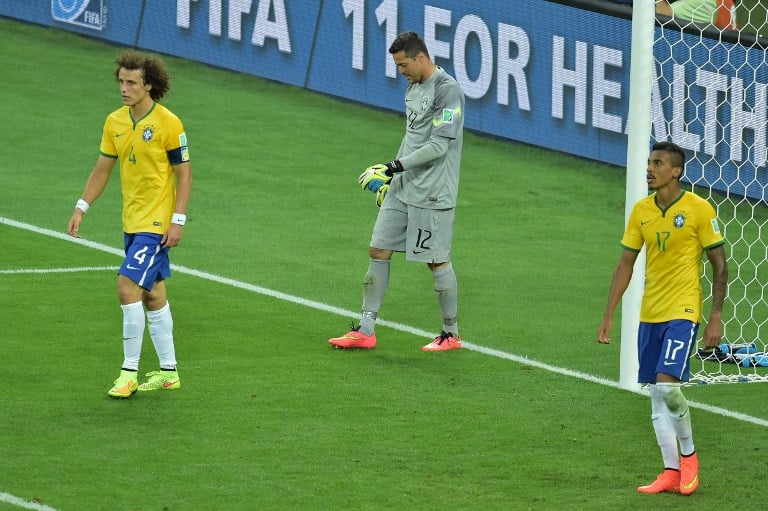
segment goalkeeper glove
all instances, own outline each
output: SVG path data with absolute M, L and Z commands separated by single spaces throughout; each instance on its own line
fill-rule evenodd
M 369 167 L 358 177 L 358 181 L 364 191 L 367 189 L 375 193 L 381 185 L 388 183 L 393 177 L 385 175 L 386 165 L 374 165 Z
M 387 193 L 391 185 L 387 184 L 383 184 L 383 185 L 379 187 L 376 193 L 376 203 L 378 207 L 381 207 Z
M 395 173 L 403 172 L 404 170 L 399 160 L 395 160 L 384 164 L 377 164 L 369 167 L 359 176 L 358 181 L 363 190 L 367 189 L 375 193 L 381 185 L 389 183 Z M 368 184 L 374 181 L 380 181 L 380 183 Z
M 369 182 L 365 189 L 375 193 L 378 192 L 379 189 L 384 186 L 388 186 L 386 182 L 382 181 L 383 180 L 374 179 Z

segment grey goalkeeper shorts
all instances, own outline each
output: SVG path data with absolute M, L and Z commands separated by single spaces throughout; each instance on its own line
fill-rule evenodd
M 450 261 L 454 225 L 455 209 L 425 209 L 406 204 L 394 196 L 387 196 L 378 214 L 373 230 L 370 246 L 375 248 L 400 252 L 404 252 L 408 261 L 431 263 L 442 263 Z

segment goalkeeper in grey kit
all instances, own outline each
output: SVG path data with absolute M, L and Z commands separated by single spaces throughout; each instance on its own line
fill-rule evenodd
M 465 97 L 457 81 L 433 63 L 423 39 L 412 31 L 397 36 L 388 50 L 401 74 L 409 81 L 405 95 L 406 131 L 394 161 L 369 167 L 358 177 L 361 188 L 376 193 L 376 202 L 380 207 L 369 247 L 370 263 L 364 279 L 363 305 L 360 323 L 344 336 L 328 339 L 334 347 L 371 349 L 376 346 L 375 322 L 389 283 L 391 257 L 394 252 L 404 252 L 407 261 L 425 262 L 434 275 L 434 287 L 442 317 L 441 333 L 421 349 L 425 351 L 442 351 L 461 348 L 457 317 L 457 280 L 451 262 L 451 251 L 462 147 Z

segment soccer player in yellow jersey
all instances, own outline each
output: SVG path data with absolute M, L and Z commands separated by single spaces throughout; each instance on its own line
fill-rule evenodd
M 107 393 L 112 397 L 128 398 L 138 391 L 180 388 L 173 336 L 173 320 L 167 299 L 165 279 L 171 276 L 168 251 L 181 243 L 191 189 L 191 171 L 186 134 L 179 118 L 158 102 L 169 90 L 170 79 L 164 62 L 155 56 L 126 50 L 116 60 L 117 67 L 115 74 L 124 106 L 108 115 L 104 125 L 99 156 L 68 224 L 69 234 L 77 238 L 84 214 L 105 189 L 115 163 L 119 160 L 123 205 L 122 216 L 126 256 L 118 272 L 118 295 L 123 313 L 123 345 L 124 357 L 121 373 Z M 148 380 L 139 386 L 137 376 L 145 325 L 145 309 L 150 334 L 159 359 L 160 370 L 147 373 Z
M 703 253 L 707 255 L 713 272 L 712 301 L 709 319 L 704 330 L 703 341 L 705 348 L 714 348 L 720 343 L 723 331 L 721 315 L 727 286 L 728 271 L 724 249 L 724 238 L 719 229 L 716 212 L 708 201 L 692 193 L 681 190 L 679 180 L 684 171 L 685 155 L 680 147 L 670 142 L 659 142 L 652 147 L 647 168 L 647 184 L 655 193 L 638 201 L 631 212 L 621 244 L 624 248 L 612 280 L 606 309 L 597 332 L 598 343 L 609 344 L 613 314 L 632 277 L 634 264 L 641 249 L 646 247 L 646 277 L 638 331 L 639 383 L 649 384 L 654 429 L 666 469 L 651 484 L 637 488 L 640 493 L 674 492 L 689 495 L 699 487 L 698 460 L 693 441 L 689 408 L 681 389 L 681 382 L 688 381 L 690 372 L 689 359 L 694 348 L 702 311 L 701 281 Z

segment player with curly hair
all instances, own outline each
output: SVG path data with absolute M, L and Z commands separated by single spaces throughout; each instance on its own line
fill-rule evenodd
M 186 211 L 191 192 L 191 167 L 186 134 L 179 118 L 158 102 L 170 89 L 170 79 L 165 63 L 156 56 L 127 50 L 117 56 L 115 76 L 124 105 L 108 115 L 103 127 L 99 156 L 68 224 L 68 234 L 79 238 L 84 215 L 105 189 L 115 163 L 119 161 L 123 203 L 122 218 L 126 256 L 118 272 L 118 295 L 123 315 L 122 337 L 124 357 L 120 374 L 108 392 L 111 397 L 128 398 L 138 391 L 166 389 L 170 390 L 180 388 L 173 334 L 173 321 L 167 295 L 165 280 L 170 277 L 169 251 L 180 244 L 186 219 Z M 146 323 L 159 359 L 159 370 L 148 373 L 148 380 L 139 386 L 137 377 L 143 337 Z

